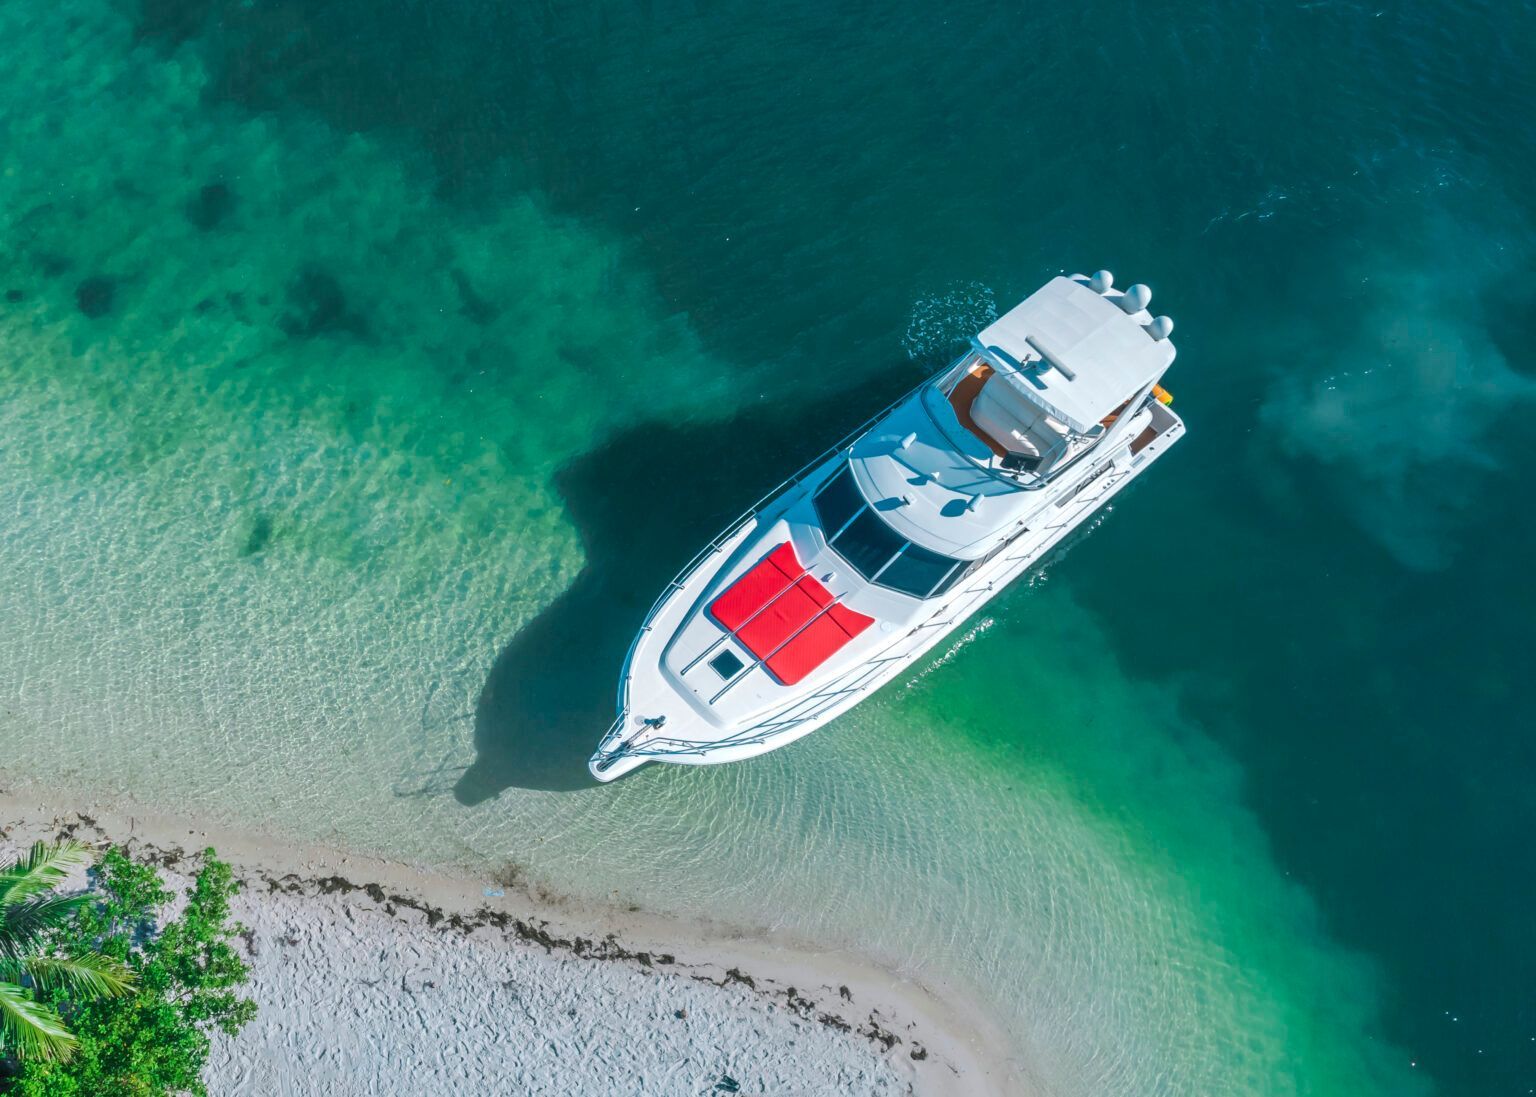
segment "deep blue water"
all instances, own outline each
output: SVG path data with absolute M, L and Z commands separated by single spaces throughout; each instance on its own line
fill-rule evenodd
M 1109 655 L 1130 678 L 1177 695 L 1180 714 L 1229 756 L 1280 870 L 1315 899 L 1320 932 L 1366 957 L 1381 980 L 1381 1037 L 1448 1096 L 1536 1093 L 1536 727 L 1528 694 L 1536 647 L 1536 521 L 1531 502 L 1536 314 L 1536 6 L 1444 0 L 1395 4 L 887 4 L 346 2 L 146 0 L 129 5 L 140 46 L 168 59 L 191 53 L 211 77 L 198 94 L 211 110 L 256 119 L 301 110 L 426 165 L 431 203 L 472 220 L 523 194 L 624 246 L 608 286 L 646 277 L 729 379 L 733 413 L 783 426 L 831 393 L 872 393 L 850 422 L 879 406 L 882 380 L 937 361 L 993 307 L 1007 307 L 1056 271 L 1107 268 L 1148 284 L 1176 322 L 1179 360 L 1169 378 L 1190 437 L 1056 573 L 1109 639 Z M 664 505 L 657 497 L 613 497 L 607 520 Z M 232 162 L 229 187 L 250 187 Z

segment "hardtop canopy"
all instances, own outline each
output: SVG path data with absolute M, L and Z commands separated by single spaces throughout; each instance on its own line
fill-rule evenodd
M 983 330 L 976 338 L 976 346 L 997 368 L 998 376 L 1079 433 L 1086 433 L 1135 394 L 1150 386 L 1174 360 L 1175 348 L 1169 339 L 1154 339 L 1138 320 L 1117 305 L 1118 296 L 1103 296 L 1085 282 L 1060 275 Z

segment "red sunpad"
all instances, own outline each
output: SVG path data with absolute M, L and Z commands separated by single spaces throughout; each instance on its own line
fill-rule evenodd
M 791 543 L 785 542 L 777 547 L 718 597 L 709 609 L 714 617 L 729 630 L 735 631 L 765 604 L 785 590 L 793 579 L 804 570 Z M 808 575 L 801 581 L 821 592 L 822 604 L 829 600 L 823 587 Z
M 709 608 L 711 613 L 786 686 L 800 681 L 873 623 L 873 619 L 834 601 L 823 585 L 811 576 L 801 576 L 803 568 L 790 542 L 782 543 L 720 595 Z

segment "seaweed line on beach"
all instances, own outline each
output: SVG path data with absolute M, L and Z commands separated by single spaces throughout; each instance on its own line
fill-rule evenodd
M 673 953 L 627 948 L 613 932 L 602 937 L 562 936 L 550 931 L 548 921 L 524 919 L 483 905 L 467 914 L 450 911 L 412 896 L 386 889 L 377 882 L 359 883 L 335 873 L 310 878 L 293 872 L 275 873 L 260 870 L 236 872 L 243 886 L 297 897 L 364 895 L 385 915 L 400 920 L 402 909 L 420 914 L 427 928 L 439 932 L 455 932 L 466 937 L 480 929 L 498 930 L 505 938 L 585 960 L 627 963 L 648 971 L 668 966 L 696 981 L 723 987 L 739 985 L 777 1009 L 782 1007 L 804 1022 L 862 1036 L 886 1054 L 905 1040 L 884 1023 L 877 1009 L 856 1023 L 834 1009 L 825 1008 L 794 986 L 784 987 L 731 966 L 717 977 L 700 970 L 711 966 L 680 962 Z M 76 811 L 71 819 L 55 817 L 51 825 L 59 839 L 69 838 L 121 845 L 138 858 L 173 872 L 186 872 L 200 855 L 176 846 L 161 846 L 132 836 L 119 840 L 109 835 L 92 816 Z M 927 1060 L 929 1052 L 914 1039 L 908 1054 L 916 1062 Z M 848 986 L 838 986 L 837 993 L 844 1004 L 854 1001 Z M 248 936 L 241 938 L 251 956 L 256 952 L 255 940 Z M 9 829 L 0 825 L 0 839 Z

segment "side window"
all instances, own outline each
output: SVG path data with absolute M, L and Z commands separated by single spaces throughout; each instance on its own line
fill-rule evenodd
M 981 557 L 968 562 L 962 561 L 958 567 L 948 575 L 942 584 L 934 591 L 935 595 L 944 593 L 951 589 L 961 581 L 969 576 L 995 557 L 1008 543 L 1004 542 L 996 546 Z
M 815 498 L 815 507 L 825 535 L 830 539 L 863 507 L 864 501 L 854 482 L 852 471 L 845 464 L 821 489 Z
M 909 542 L 876 579 L 879 583 L 918 597 L 927 597 L 940 588 L 951 575 L 961 569 L 961 562 L 954 559 L 922 548 Z

